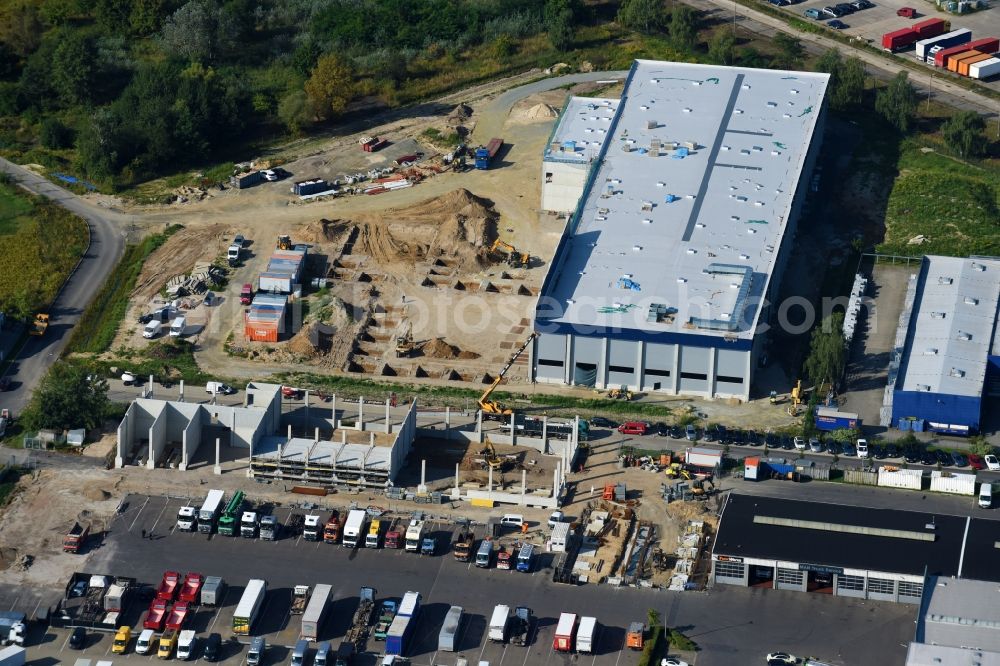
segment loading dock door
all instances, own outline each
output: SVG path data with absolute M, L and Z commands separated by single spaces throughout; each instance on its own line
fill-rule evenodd
M 592 387 L 596 385 L 597 365 L 590 363 L 576 363 L 574 370 L 574 377 L 573 384 L 580 386 L 587 386 Z
M 774 567 L 759 565 L 750 565 L 749 570 L 749 583 L 750 587 L 773 588 L 774 574 Z

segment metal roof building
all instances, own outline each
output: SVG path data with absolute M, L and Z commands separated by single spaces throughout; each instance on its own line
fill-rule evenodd
M 891 404 L 891 424 L 902 429 L 931 430 L 956 434 L 972 434 L 979 430 L 983 398 L 989 381 L 1000 376 L 1000 331 L 997 327 L 1000 299 L 1000 258 L 926 256 L 916 279 L 916 289 L 912 309 L 904 312 L 905 342 L 898 356 L 899 370 L 895 373 Z
M 919 604 L 924 595 L 926 576 L 957 577 L 967 575 L 1000 582 L 1000 571 L 995 566 L 995 539 L 999 539 L 1000 522 L 970 517 L 760 497 L 731 493 L 725 505 L 712 552 L 713 567 L 712 576 L 716 583 L 826 593 L 835 595 Z
M 995 582 L 934 576 L 928 578 L 921 610 L 918 614 L 915 641 L 909 644 L 906 666 L 927 666 L 944 664 L 959 666 L 1000 666 L 1000 590 Z
M 575 97 L 563 115 L 543 158 L 546 181 L 566 137 L 575 134 L 577 125 L 597 131 L 600 153 L 588 163 L 587 181 L 565 229 L 541 291 L 535 315 L 534 378 L 538 381 L 603 387 L 625 385 L 640 390 L 749 399 L 752 361 L 764 345 L 757 326 L 772 317 L 766 301 L 775 292 L 809 180 L 801 177 L 811 171 L 818 149 L 828 75 L 640 60 L 633 63 L 618 108 L 593 99 L 591 108 Z M 580 160 L 575 149 L 569 159 Z

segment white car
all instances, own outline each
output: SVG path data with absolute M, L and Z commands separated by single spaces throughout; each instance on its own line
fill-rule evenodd
M 550 516 L 548 520 L 548 525 L 551 529 L 558 523 L 563 522 L 564 518 L 564 511 L 558 510 L 553 512 Z
M 794 440 L 794 446 L 796 450 L 804 451 L 806 448 L 806 441 L 803 437 L 795 436 L 793 442 Z
M 773 653 L 769 653 L 766 657 L 766 661 L 769 665 L 774 664 L 798 664 L 798 659 L 789 653 L 781 652 L 775 652 Z
M 866 439 L 858 439 L 856 443 L 856 447 L 857 457 L 863 459 L 868 458 L 869 454 L 868 448 L 868 444 Z
M 273 182 L 278 180 L 278 176 L 276 172 L 270 169 L 267 169 L 262 172 L 264 178 L 268 181 Z
M 661 659 L 660 666 L 689 666 L 688 663 L 680 659 L 672 657 Z
M 996 456 L 992 454 L 984 455 L 984 461 L 989 471 L 1000 471 L 1000 461 Z

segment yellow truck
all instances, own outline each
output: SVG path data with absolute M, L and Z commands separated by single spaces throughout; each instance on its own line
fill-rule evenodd
M 177 643 L 177 631 L 171 631 L 163 634 L 159 639 L 157 655 L 159 659 L 169 659 L 172 655 Z
M 117 654 L 125 654 L 127 651 L 131 636 L 131 628 L 128 626 L 120 626 L 115 636 L 112 647 L 112 653 Z
M 49 315 L 45 313 L 36 314 L 30 334 L 34 336 L 43 336 L 48 327 L 49 323 Z

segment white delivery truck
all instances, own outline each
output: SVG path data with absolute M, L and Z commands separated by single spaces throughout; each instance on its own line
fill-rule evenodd
M 194 656 L 196 640 L 196 632 L 193 630 L 182 630 L 179 635 L 176 654 L 177 658 L 181 660 L 188 660 Z
M 211 489 L 208 493 L 204 502 L 198 513 L 198 533 L 211 534 L 215 528 L 216 522 L 221 512 L 223 502 L 225 494 L 223 490 L 215 489 Z
M 267 586 L 266 581 L 258 578 L 249 580 L 242 597 L 233 615 L 232 628 L 234 634 L 249 635 L 253 624 L 263 604 Z
M 326 615 L 329 606 L 328 602 L 332 591 L 332 586 L 328 584 L 317 584 L 314 588 L 302 617 L 301 623 L 300 638 L 307 641 L 317 641 L 320 627 Z
M 182 506 L 178 511 L 176 523 L 176 528 L 180 531 L 191 532 L 195 531 L 197 523 L 197 511 L 195 507 L 189 506 Z
M 349 511 L 347 519 L 344 525 L 342 542 L 343 546 L 350 548 L 355 548 L 363 538 L 367 515 L 366 511 L 357 509 Z
M 150 339 L 157 337 L 162 331 L 162 322 L 158 320 L 153 320 L 146 323 L 143 330 L 143 338 Z
M 418 519 L 411 519 L 405 533 L 405 550 L 409 552 L 419 552 L 425 528 L 425 521 Z
M 597 620 L 593 617 L 585 616 L 580 619 L 578 627 L 576 641 L 576 648 L 578 652 L 585 653 L 592 653 L 594 650 L 595 638 L 597 627 Z
M 489 626 L 488 636 L 491 641 L 498 642 L 505 642 L 507 638 L 507 631 L 510 615 L 510 609 L 508 605 L 500 604 L 494 607 Z
M 186 319 L 182 316 L 178 316 L 172 321 L 169 333 L 170 337 L 180 337 L 185 334 L 186 326 Z

